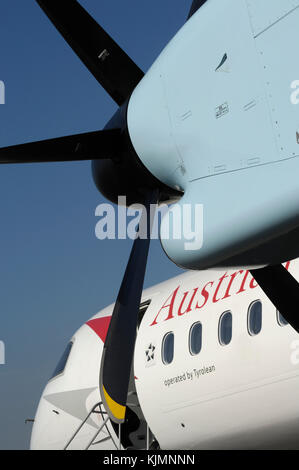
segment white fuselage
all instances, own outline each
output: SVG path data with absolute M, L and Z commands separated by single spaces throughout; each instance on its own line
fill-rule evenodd
M 299 336 L 289 325 L 283 326 L 278 322 L 277 312 L 246 270 L 189 272 L 144 291 L 142 302 L 150 301 L 139 328 L 135 347 L 134 366 L 135 383 L 139 404 L 145 419 L 162 449 L 298 449 L 299 421 Z M 99 389 L 99 370 L 104 338 L 113 308 L 113 304 L 98 314 L 89 322 L 81 327 L 72 339 L 73 345 L 64 370 L 47 385 L 40 402 L 33 431 L 31 448 L 63 448 L 91 409 L 100 400 Z M 92 415 L 90 420 L 72 442 L 69 448 L 85 448 L 103 419 L 98 415 Z M 248 309 L 256 301 L 260 301 L 262 306 L 262 324 L 260 332 L 254 335 L 248 331 Z M 221 344 L 219 336 L 219 321 L 223 314 L 229 311 L 232 315 L 231 341 L 226 345 Z M 108 428 L 101 433 L 100 443 L 91 447 L 95 449 L 113 449 L 118 438 L 109 422 Z M 201 349 L 198 354 L 190 354 L 190 328 L 199 321 L 202 328 Z M 168 332 L 174 334 L 173 360 L 168 365 L 163 362 L 163 341 Z M 293 275 L 299 279 L 299 261 L 293 261 L 287 266 Z M 108 438 L 109 431 L 114 441 Z
M 144 414 L 162 448 L 171 449 L 225 449 L 298 448 L 299 416 L 298 394 L 299 390 L 299 335 L 289 326 L 282 326 L 278 323 L 276 310 L 246 272 L 231 272 L 220 282 L 224 273 L 208 271 L 204 273 L 190 273 L 169 282 L 167 292 L 156 293 L 140 327 L 135 350 L 135 369 L 137 391 Z M 252 336 L 248 330 L 248 308 L 256 299 L 262 302 L 262 328 L 259 334 Z M 228 345 L 222 345 L 219 340 L 219 320 L 225 311 L 232 312 L 232 339 Z M 191 355 L 189 348 L 189 333 L 192 325 L 199 321 L 202 325 L 202 349 L 198 355 Z M 174 334 L 174 357 L 172 364 L 164 365 L 160 353 L 164 336 L 171 330 Z M 144 352 L 150 343 L 154 343 L 157 351 L 156 362 L 150 367 L 146 367 Z M 155 322 L 156 315 L 164 304 L 168 306 L 174 297 L 173 311 L 170 306 L 163 308 Z M 291 271 L 296 272 L 295 263 L 291 263 Z M 167 302 L 167 296 L 172 293 L 172 297 Z

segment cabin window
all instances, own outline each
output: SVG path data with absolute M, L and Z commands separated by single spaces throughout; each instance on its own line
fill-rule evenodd
M 259 334 L 262 328 L 262 303 L 259 301 L 255 301 L 249 306 L 248 313 L 248 331 L 251 336 L 254 336 Z
M 192 355 L 196 355 L 200 353 L 202 346 L 202 325 L 200 322 L 196 322 L 198 323 L 193 324 L 190 330 L 189 337 L 189 348 L 190 352 Z
M 224 312 L 220 318 L 219 323 L 219 340 L 220 344 L 224 346 L 227 345 L 231 342 L 232 336 L 232 315 L 230 311 L 226 312 Z
M 172 363 L 174 355 L 174 333 L 172 332 L 168 332 L 164 337 L 162 344 L 162 357 L 163 363 L 167 365 L 171 363 Z
M 64 371 L 69 357 L 73 344 L 71 341 L 67 346 L 60 360 L 57 365 L 53 374 L 51 377 L 51 379 L 63 373 Z
M 288 325 L 288 323 L 278 310 L 277 311 L 277 320 L 279 325 L 283 327 L 284 326 Z

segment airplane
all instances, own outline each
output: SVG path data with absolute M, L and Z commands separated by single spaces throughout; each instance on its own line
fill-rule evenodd
M 123 426 L 129 413 L 127 404 L 135 345 L 142 330 L 136 335 L 152 226 L 151 208 L 163 203 L 181 210 L 187 206 L 195 209 L 200 204 L 204 209 L 202 245 L 186 249 L 187 238 L 175 236 L 184 224 L 179 216 L 172 218 L 173 231 L 166 236 L 169 228 L 167 217 L 161 220 L 161 243 L 168 258 L 182 268 L 195 271 L 233 269 L 247 270 L 280 314 L 298 334 L 299 328 L 297 306 L 299 299 L 299 286 L 297 280 L 283 264 L 299 256 L 297 237 L 299 224 L 297 171 L 298 167 L 297 71 L 293 48 L 298 38 L 299 0 L 271 0 L 271 7 L 267 1 L 253 0 L 194 0 L 186 22 L 145 74 L 140 69 L 76 0 L 35 0 L 83 63 L 120 107 L 103 130 L 0 149 L 0 163 L 13 163 L 91 160 L 93 177 L 96 186 L 109 201 L 117 203 L 119 196 L 126 196 L 128 205 L 141 204 L 144 208 L 140 224 L 147 227 L 145 236 L 138 230 L 108 328 L 101 357 L 99 387 L 103 410 L 112 426 Z
M 76 449 L 105 450 L 129 449 L 137 451 L 142 449 L 157 450 L 195 450 L 298 449 L 299 417 L 298 397 L 299 383 L 299 335 L 283 318 L 256 283 L 247 270 L 207 271 L 198 272 L 190 271 L 145 290 L 142 296 L 138 321 L 138 331 L 127 400 L 126 421 L 120 427 L 108 419 L 99 396 L 100 358 L 103 354 L 104 344 L 114 305 L 105 308 L 84 324 L 72 337 L 52 377 L 44 389 L 36 414 L 31 440 L 31 450 Z M 287 264 L 287 268 L 299 279 L 299 259 Z

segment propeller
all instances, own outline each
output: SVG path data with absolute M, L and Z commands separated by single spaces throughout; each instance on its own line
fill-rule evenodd
M 100 385 L 101 397 L 110 418 L 117 423 L 124 423 L 129 383 L 136 336 L 139 310 L 149 249 L 151 232 L 154 216 L 154 212 L 150 208 L 157 206 L 159 193 L 157 189 L 146 193 L 144 208 L 142 215 L 140 226 L 146 228 L 146 233 L 138 233 L 133 245 L 131 253 L 114 308 L 103 351 L 100 375 Z
M 299 317 L 298 313 L 299 303 L 299 284 L 290 273 L 283 265 L 275 265 L 273 266 L 268 266 L 264 268 L 250 271 L 252 275 L 261 288 L 280 313 L 291 326 L 299 333 Z
M 136 64 L 132 60 L 105 31 L 87 12 L 76 0 L 36 0 L 39 6 L 40 6 L 57 29 L 93 75 L 119 106 L 123 105 L 139 82 L 143 78 L 144 74 Z
M 142 202 L 144 206 L 140 227 L 136 236 L 114 308 L 104 347 L 100 371 L 100 393 L 109 416 L 114 423 L 122 423 L 125 417 L 128 389 L 133 357 L 139 309 L 150 243 L 150 237 L 154 214 L 150 209 L 160 201 L 172 201 L 181 196 L 181 193 L 163 184 L 148 171 L 136 153 L 129 136 L 127 120 L 127 103 L 133 91 L 143 77 L 143 72 L 95 21 L 76 0 L 36 0 L 39 5 L 84 64 L 120 107 L 107 125 L 104 130 L 8 147 L 0 149 L 0 163 L 46 162 L 80 160 L 92 160 L 94 180 L 102 193 L 112 200 L 117 199 L 117 195 L 129 195 L 131 202 Z M 283 266 L 279 265 L 251 271 L 252 275 L 279 311 L 295 330 L 299 332 L 298 306 L 299 302 L 299 284 Z M 204 4 L 206 0 L 194 0 L 189 14 L 189 18 Z M 141 232 L 143 226 L 147 227 L 146 233 Z
M 204 4 L 207 0 L 193 0 L 189 13 L 187 20 Z
M 91 160 L 94 180 L 101 192 L 113 201 L 120 195 L 127 195 L 129 203 L 143 202 L 144 208 L 140 224 L 132 249 L 111 319 L 103 354 L 100 371 L 100 392 L 110 418 L 117 423 L 122 423 L 125 417 L 127 397 L 135 343 L 139 310 L 149 249 L 151 231 L 154 215 L 152 205 L 156 206 L 159 200 L 169 200 L 177 191 L 167 187 L 159 181 L 145 168 L 134 149 L 129 136 L 127 121 L 127 105 L 130 96 L 144 75 L 139 68 L 102 28 L 95 21 L 76 0 L 35 0 L 84 64 L 120 107 L 106 126 L 104 130 L 7 147 L 0 149 L 0 163 L 54 162 L 58 161 Z
M 103 131 L 67 137 L 7 148 L 0 150 L 0 162 L 52 161 L 86 159 L 93 159 L 93 169 L 96 183 L 101 191 L 110 195 L 109 186 L 116 187 L 114 196 L 125 188 L 136 203 L 141 201 L 145 204 L 141 223 L 147 222 L 147 232 L 145 238 L 139 231 L 134 243 L 113 312 L 103 352 L 100 373 L 100 393 L 109 416 L 114 423 L 122 423 L 125 418 L 128 389 L 134 350 L 139 309 L 143 286 L 149 247 L 153 215 L 150 210 L 152 204 L 156 205 L 164 196 L 165 190 L 168 197 L 172 194 L 170 189 L 161 184 L 143 165 L 135 151 L 129 137 L 126 112 L 127 103 L 132 93 L 144 75 L 141 70 L 76 0 L 35 0 L 45 13 L 73 50 L 97 80 L 120 107 L 118 111 Z M 269 298 L 288 322 L 299 332 L 298 308 L 299 302 L 299 284 L 282 265 L 250 271 L 253 276 Z M 204 4 L 206 0 L 193 0 L 188 19 Z M 123 180 L 127 184 L 122 186 Z
M 132 92 L 144 75 L 140 69 L 132 60 L 76 0 L 35 0 L 42 9 L 73 50 L 93 75 L 119 106 L 124 106 Z M 127 149 L 120 140 L 126 124 L 123 112 L 118 112 L 119 116 L 108 129 L 88 133 L 8 147 L 0 149 L 0 163 L 20 163 L 66 161 L 108 159 L 119 158 L 121 151 L 124 155 Z
M 0 150 L 0 163 L 22 163 L 45 162 L 71 161 L 82 160 L 88 160 L 100 158 L 102 159 L 109 158 L 113 155 L 118 152 L 121 141 L 121 129 L 107 129 L 107 130 L 92 132 L 46 140 L 2 148 Z

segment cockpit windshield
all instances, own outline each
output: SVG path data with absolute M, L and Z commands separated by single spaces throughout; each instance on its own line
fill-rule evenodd
M 73 344 L 71 341 L 67 346 L 64 352 L 55 369 L 53 375 L 52 373 L 51 379 L 63 373 L 68 359 L 72 348 Z

